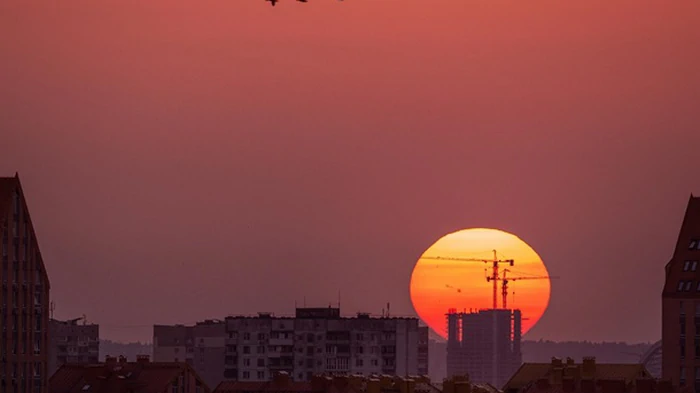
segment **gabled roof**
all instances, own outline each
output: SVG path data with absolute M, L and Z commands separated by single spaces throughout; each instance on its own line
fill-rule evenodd
M 272 381 L 232 381 L 223 381 L 215 388 L 214 392 L 219 393 L 248 392 L 313 392 L 310 382 L 290 381 L 285 384 L 279 384 Z
M 204 388 L 203 392 L 208 392 L 209 390 L 205 383 L 199 378 L 191 367 L 184 363 L 137 363 L 123 363 L 109 364 L 103 363 L 87 365 L 73 364 L 66 364 L 60 367 L 49 379 L 49 390 L 53 393 L 90 393 L 94 392 L 105 393 L 164 393 L 168 385 L 175 380 L 185 371 L 192 373 L 200 382 Z
M 595 365 L 595 379 L 622 379 L 629 382 L 641 377 L 646 377 L 650 375 L 643 364 L 621 364 L 601 363 Z M 524 363 L 509 380 L 503 387 L 503 391 L 514 389 L 519 390 L 523 388 L 531 382 L 544 378 L 548 378 L 552 369 L 552 363 Z

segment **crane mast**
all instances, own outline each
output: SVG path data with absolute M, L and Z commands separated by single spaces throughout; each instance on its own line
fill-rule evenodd
M 515 261 L 512 259 L 507 259 L 499 260 L 497 254 L 497 250 L 493 250 L 493 259 L 462 258 L 454 257 L 426 256 L 421 257 L 421 259 L 440 260 L 445 260 L 469 262 L 473 262 L 492 263 L 492 271 L 491 275 L 487 277 L 487 281 L 493 281 L 493 309 L 498 309 L 498 286 L 497 281 L 500 281 L 499 270 L 499 265 L 502 263 L 506 263 L 513 267 Z M 504 303 L 504 309 L 505 307 L 505 301 Z
M 560 277 L 554 276 L 535 276 L 513 277 L 506 277 L 508 272 L 511 270 L 507 269 L 504 269 L 503 272 L 502 277 L 495 276 L 494 280 L 493 276 L 486 277 L 487 281 L 493 281 L 495 287 L 498 280 L 502 281 L 502 290 L 501 292 L 503 309 L 507 309 L 507 303 L 508 285 L 509 281 L 527 280 L 548 279 L 556 279 Z

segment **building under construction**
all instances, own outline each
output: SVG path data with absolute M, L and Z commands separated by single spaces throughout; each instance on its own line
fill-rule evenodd
M 447 356 L 447 377 L 453 377 L 467 374 L 473 383 L 488 383 L 496 387 L 502 387 L 522 363 L 521 344 L 521 310 L 497 309 L 489 309 L 459 313 L 453 308 L 447 315 L 448 331 Z

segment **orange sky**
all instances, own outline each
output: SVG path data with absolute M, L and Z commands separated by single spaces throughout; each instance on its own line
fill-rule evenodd
M 150 340 L 152 323 L 185 323 L 237 313 L 264 311 L 290 314 L 295 302 L 319 305 L 335 302 L 340 289 L 344 312 L 379 312 L 390 301 L 393 314 L 414 315 L 408 285 L 416 259 L 440 236 L 468 226 L 501 228 L 526 239 L 561 279 L 553 281 L 549 310 L 525 338 L 654 341 L 660 336 L 660 297 L 664 265 L 670 257 L 689 192 L 700 194 L 696 157 L 700 139 L 700 4 L 697 0 L 651 1 L 630 0 L 540 1 L 457 0 L 311 0 L 306 4 L 283 0 L 274 9 L 262 0 L 69 0 L 4 0 L 0 2 L 0 175 L 20 172 L 51 281 L 58 319 L 88 315 L 106 338 Z
M 529 246 L 515 235 L 492 229 L 476 229 L 464 230 L 445 235 L 427 249 L 416 264 L 411 277 L 410 289 L 413 305 L 421 319 L 443 337 L 447 337 L 445 315 L 451 308 L 461 312 L 489 308 L 493 308 L 493 281 L 487 283 L 486 276 L 492 276 L 492 263 L 429 259 L 434 257 L 494 260 L 491 249 L 495 249 L 499 260 L 513 260 L 513 267 L 506 263 L 499 264 L 499 277 L 503 278 L 503 273 L 506 268 L 506 277 L 510 279 L 508 286 L 507 307 L 521 309 L 523 316 L 522 334 L 526 334 L 538 321 L 547 308 L 550 295 L 550 279 L 518 279 L 522 277 L 548 277 L 549 273 L 539 255 Z M 502 281 L 497 281 L 498 307 L 503 307 Z

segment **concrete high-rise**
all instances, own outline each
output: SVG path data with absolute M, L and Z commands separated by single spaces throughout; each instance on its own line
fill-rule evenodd
M 66 321 L 62 321 L 54 319 L 49 320 L 50 343 L 49 350 L 49 375 L 51 375 L 62 365 L 67 363 L 74 364 L 94 364 L 99 362 L 99 325 L 95 324 L 88 324 L 83 317 Z M 80 319 L 84 322 L 79 324 Z
M 16 174 L 14 177 L 0 178 L 0 255 L 2 266 L 0 277 L 2 284 L 0 291 L 0 319 L 1 323 L 0 352 L 0 392 L 21 392 L 44 393 L 48 392 L 48 353 L 49 331 L 48 327 L 49 315 L 49 282 L 34 229 L 19 178 Z
M 284 371 L 295 381 L 310 380 L 313 375 L 322 374 L 348 375 L 353 374 L 387 374 L 404 376 L 428 373 L 428 328 L 419 326 L 418 318 L 371 317 L 367 314 L 359 314 L 355 317 L 341 317 L 339 308 L 298 308 L 294 317 L 279 317 L 266 313 L 251 317 L 243 316 L 229 317 L 222 321 L 208 321 L 192 326 L 154 326 L 154 361 L 185 361 L 191 364 L 210 385 L 215 386 L 222 380 L 269 381 L 278 372 Z
M 493 309 L 459 313 L 451 309 L 447 316 L 448 328 L 447 359 L 447 377 L 468 375 L 471 381 L 478 383 L 489 383 L 494 386 L 500 387 L 506 382 L 522 363 L 521 344 L 521 310 Z
M 665 267 L 666 278 L 662 296 L 662 377 L 671 380 L 674 385 L 682 387 L 692 384 L 695 392 L 700 392 L 700 233 L 700 198 L 691 195 L 672 258 Z

